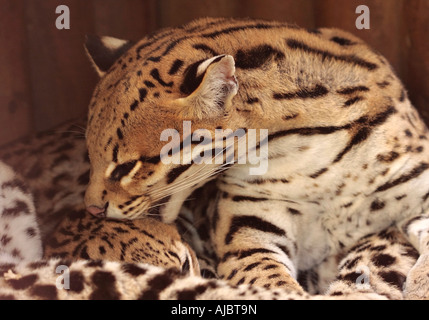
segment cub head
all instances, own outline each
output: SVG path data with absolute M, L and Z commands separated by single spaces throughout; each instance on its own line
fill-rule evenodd
M 204 53 L 194 56 L 166 55 L 163 51 L 169 48 L 168 44 L 159 49 L 159 42 L 147 37 L 137 44 L 108 37 L 87 37 L 86 50 L 101 78 L 95 90 L 90 103 L 86 136 L 91 168 L 90 181 L 84 198 L 88 211 L 96 216 L 123 219 L 136 219 L 147 215 L 159 217 L 167 223 L 175 219 L 183 202 L 193 191 L 223 170 L 224 164 L 201 163 L 202 155 L 214 158 L 212 143 L 205 138 L 227 124 L 229 128 L 235 124 L 230 111 L 233 97 L 237 94 L 238 84 L 235 75 L 234 58 L 229 55 L 208 56 Z M 201 129 L 198 141 L 192 139 L 190 134 Z M 194 161 L 197 156 L 201 161 Z

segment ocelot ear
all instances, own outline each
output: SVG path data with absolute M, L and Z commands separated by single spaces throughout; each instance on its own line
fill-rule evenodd
M 187 68 L 185 72 L 184 80 L 180 88 L 181 92 L 188 96 L 175 100 L 183 117 L 198 118 L 197 119 L 218 117 L 224 115 L 228 110 L 231 105 L 232 98 L 237 94 L 238 88 L 238 83 L 235 76 L 235 65 L 234 58 L 229 55 L 222 55 L 196 62 Z
M 86 51 L 89 58 L 97 72 L 100 77 L 104 75 L 117 59 L 124 53 L 134 44 L 132 41 L 124 40 L 106 36 L 86 35 L 85 47 Z

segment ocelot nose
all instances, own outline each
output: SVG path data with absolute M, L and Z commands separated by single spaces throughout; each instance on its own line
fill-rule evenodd
M 86 209 L 89 213 L 98 218 L 104 218 L 106 216 L 105 212 L 105 208 L 100 208 L 96 206 L 90 206 L 86 208 Z

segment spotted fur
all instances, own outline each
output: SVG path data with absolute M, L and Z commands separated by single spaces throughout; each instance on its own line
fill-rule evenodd
M 18 263 L 22 261 L 31 261 L 40 259 L 42 256 L 42 246 L 41 237 L 38 225 L 32 196 L 28 188 L 19 176 L 8 166 L 0 161 L 0 263 Z
M 90 105 L 87 139 L 91 168 L 90 182 L 85 196 L 86 206 L 96 208 L 106 216 L 123 219 L 136 219 L 148 214 L 158 214 L 166 223 L 175 220 L 183 203 L 190 194 L 211 179 L 216 179 L 218 191 L 212 197 L 206 213 L 211 217 L 211 239 L 219 262 L 216 272 L 230 283 L 287 288 L 299 292 L 304 291 L 297 281 L 298 273 L 313 269 L 331 257 L 345 254 L 363 238 L 396 225 L 419 253 L 413 274 L 421 276 L 427 265 L 429 250 L 428 199 L 429 173 L 427 128 L 408 99 L 405 89 L 385 58 L 351 34 L 335 29 L 319 29 L 313 32 L 283 23 L 257 20 L 201 19 L 181 27 L 163 30 L 132 45 L 127 42 L 127 51 L 121 44 L 116 48 L 126 52 L 117 60 L 101 64 L 95 55 L 93 60 L 102 78 L 96 88 Z M 182 133 L 182 122 L 191 120 L 193 131 L 203 128 L 214 134 L 216 128 L 240 129 L 268 129 L 268 171 L 260 176 L 249 175 L 250 163 L 230 165 L 164 164 L 160 160 L 164 143 L 159 136 L 164 129 L 175 129 Z M 425 280 L 407 282 L 406 292 L 428 292 Z M 191 137 L 184 137 L 173 153 L 185 155 L 184 142 Z M 191 146 L 192 154 L 200 154 L 202 145 L 195 141 Z M 99 38 L 99 48 L 111 40 Z
M 46 240 L 44 254 L 45 260 L 54 257 L 71 260 L 77 260 L 81 259 L 92 260 L 119 261 L 129 263 L 145 263 L 166 268 L 176 268 L 185 273 L 200 275 L 198 261 L 194 252 L 181 238 L 174 226 L 165 224 L 150 218 L 133 221 L 103 220 L 95 218 L 82 209 L 68 213 L 52 235 Z

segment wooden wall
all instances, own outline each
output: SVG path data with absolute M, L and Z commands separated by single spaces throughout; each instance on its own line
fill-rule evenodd
M 97 78 L 85 56 L 83 48 L 84 35 L 90 33 L 137 40 L 143 35 L 164 26 L 177 26 L 197 17 L 206 16 L 250 17 L 281 20 L 291 22 L 307 28 L 324 27 L 337 27 L 345 29 L 364 39 L 389 59 L 409 90 L 411 99 L 428 121 L 429 119 L 429 11 L 429 0 L 0 0 L 0 145 L 34 132 L 47 129 L 67 120 L 84 114 Z M 68 5 L 71 15 L 71 30 L 59 30 L 55 28 L 55 8 L 61 4 Z M 368 5 L 371 13 L 371 30 L 356 30 L 356 7 L 361 4 Z

